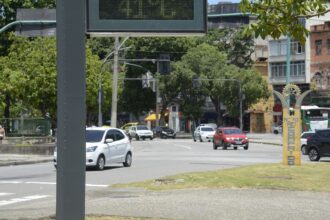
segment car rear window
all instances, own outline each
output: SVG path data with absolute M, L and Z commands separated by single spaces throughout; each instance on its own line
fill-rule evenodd
M 242 134 L 243 132 L 239 129 L 224 129 L 224 134 Z
M 202 126 L 201 131 L 214 131 L 214 129 L 210 127 L 203 127 Z
M 147 126 L 137 126 L 137 130 L 149 130 Z
M 86 142 L 100 142 L 102 139 L 105 131 L 103 130 L 86 130 Z

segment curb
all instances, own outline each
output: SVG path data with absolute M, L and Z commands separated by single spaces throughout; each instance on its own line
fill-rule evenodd
M 23 161 L 14 161 L 6 163 L 0 163 L 0 167 L 9 166 L 22 165 L 35 164 L 40 163 L 44 163 L 53 161 L 53 159 L 42 159 L 44 160 L 39 160 Z
M 277 143 L 269 142 L 255 141 L 251 140 L 248 142 L 252 143 L 263 144 L 267 145 L 282 146 L 282 143 Z

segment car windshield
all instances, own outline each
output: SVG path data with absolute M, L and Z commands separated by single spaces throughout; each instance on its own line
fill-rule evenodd
M 214 131 L 214 129 L 210 127 L 203 127 L 202 126 L 201 131 Z
M 86 130 L 86 142 L 100 142 L 102 139 L 105 131 L 103 130 Z
M 238 129 L 225 129 L 224 132 L 224 134 L 242 134 L 242 131 Z
M 149 130 L 147 126 L 137 126 L 137 130 Z

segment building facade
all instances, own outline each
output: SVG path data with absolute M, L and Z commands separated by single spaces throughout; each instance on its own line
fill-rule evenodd
M 315 25 L 311 26 L 310 38 L 311 52 L 310 57 L 311 55 L 311 64 L 310 68 L 311 74 L 311 83 L 314 84 L 318 96 L 311 97 L 311 102 L 319 106 L 326 107 L 330 107 L 330 21 L 323 24 Z
M 330 21 L 330 15 L 329 13 L 324 16 L 305 20 L 304 23 L 306 29 L 310 31 L 310 35 L 307 37 L 304 45 L 293 39 L 288 40 L 286 36 L 283 36 L 276 40 L 272 39 L 268 39 L 269 58 L 268 59 L 268 72 L 269 82 L 273 87 L 274 90 L 281 92 L 286 84 L 290 83 L 298 85 L 301 91 L 303 92 L 312 88 L 314 83 L 316 87 L 316 91 L 307 96 L 303 101 L 303 105 L 317 105 L 321 107 L 330 107 L 329 95 L 330 51 L 330 27 L 326 21 Z M 273 121 L 275 125 L 281 124 L 282 114 L 282 107 L 280 101 L 275 97 L 273 112 Z M 287 62 L 288 58 L 290 62 L 290 74 L 287 78 Z M 290 45 L 290 55 L 287 57 L 287 46 Z

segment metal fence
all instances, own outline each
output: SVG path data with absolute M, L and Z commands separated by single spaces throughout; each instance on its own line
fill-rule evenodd
M 47 136 L 51 136 L 52 134 L 51 125 L 51 121 L 50 119 L 40 118 L 0 118 L 0 124 L 5 128 L 6 136 L 9 137 L 14 137 L 29 136 L 34 137 Z

